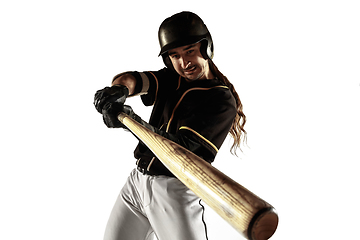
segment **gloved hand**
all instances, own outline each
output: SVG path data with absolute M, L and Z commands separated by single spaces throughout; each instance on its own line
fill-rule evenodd
M 124 110 L 124 106 L 123 103 L 113 102 L 115 103 L 108 102 L 103 106 L 102 110 L 103 120 L 105 124 L 108 128 L 126 128 L 118 119 L 118 115 Z
M 104 109 L 105 104 L 110 103 L 118 103 L 122 105 L 126 102 L 125 101 L 129 94 L 129 91 L 127 87 L 122 85 L 114 85 L 111 87 L 106 87 L 103 89 L 97 91 L 94 97 L 94 103 L 95 107 L 99 113 L 102 113 L 103 107 Z
M 135 120 L 140 123 L 141 123 L 145 122 L 137 115 L 136 115 L 131 107 L 127 105 L 123 105 L 122 103 L 114 102 L 115 103 L 107 102 L 102 109 L 102 113 L 104 122 L 107 127 L 112 128 L 123 128 L 127 129 L 126 126 L 121 123 L 118 119 L 118 115 L 122 112 L 126 113 L 129 117 Z

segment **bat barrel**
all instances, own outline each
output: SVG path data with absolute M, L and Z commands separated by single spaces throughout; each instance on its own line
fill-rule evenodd
M 270 238 L 275 232 L 277 228 L 278 222 L 278 216 L 274 208 L 273 207 L 270 207 L 262 209 L 257 213 L 255 214 L 250 223 L 248 229 L 247 236 L 248 234 L 248 239 L 253 240 L 266 240 Z
M 220 171 L 201 159 L 192 158 L 185 162 L 193 162 L 193 164 L 187 164 L 187 166 L 178 166 L 178 169 L 173 169 L 173 171 L 178 173 L 178 177 L 196 194 L 217 213 L 240 233 L 249 240 L 267 240 L 275 233 L 278 223 L 278 216 L 275 209 L 268 203 L 235 181 Z

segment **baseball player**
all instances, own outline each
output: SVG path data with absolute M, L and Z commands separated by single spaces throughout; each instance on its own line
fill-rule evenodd
M 234 138 L 234 143 L 231 149 L 233 153 L 247 134 L 244 128 L 246 118 L 242 111 L 242 104 L 233 86 L 224 75 L 220 72 L 212 61 L 213 53 L 213 44 L 211 36 L 206 26 L 199 16 L 190 12 L 181 12 L 164 20 L 159 29 L 158 35 L 161 49 L 159 56 L 161 55 L 166 67 L 157 71 L 135 72 L 124 72 L 114 77 L 112 85 L 96 92 L 94 102 L 96 109 L 102 114 L 104 122 L 109 128 L 127 128 L 118 121 L 117 116 L 120 112 L 125 112 L 132 118 L 149 129 L 179 144 L 193 152 L 211 164 L 228 133 Z M 144 144 L 140 141 L 134 152 L 137 167 L 133 170 L 121 191 L 111 213 L 106 229 L 104 240 L 134 240 L 151 239 L 155 234 L 158 240 L 207 240 L 207 231 L 204 219 L 204 209 L 200 199 L 171 173 L 154 155 Z M 130 106 L 124 105 L 126 98 L 139 95 L 146 106 L 154 106 L 148 123 L 135 114 Z

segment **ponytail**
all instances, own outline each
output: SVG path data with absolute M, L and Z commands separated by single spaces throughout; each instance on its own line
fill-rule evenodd
M 236 151 L 238 147 L 241 151 L 240 145 L 241 141 L 246 142 L 246 137 L 247 133 L 244 128 L 244 126 L 246 122 L 246 117 L 244 113 L 243 112 L 243 106 L 237 93 L 234 87 L 227 78 L 227 77 L 222 74 L 218 69 L 211 59 L 209 59 L 209 63 L 210 69 L 215 76 L 229 88 L 234 97 L 236 101 L 236 107 L 237 113 L 233 121 L 231 128 L 229 132 L 232 137 L 234 140 L 233 144 L 230 150 L 232 154 L 236 155 Z

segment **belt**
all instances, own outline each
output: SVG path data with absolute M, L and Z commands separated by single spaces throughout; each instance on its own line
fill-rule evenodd
M 162 175 L 170 177 L 175 177 L 161 162 L 160 160 L 159 160 L 155 157 L 151 158 L 139 158 L 136 163 L 137 167 L 137 170 L 145 175 L 158 176 Z

